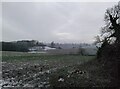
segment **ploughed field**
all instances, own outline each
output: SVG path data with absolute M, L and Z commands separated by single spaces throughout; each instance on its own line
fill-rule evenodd
M 42 87 L 46 88 L 59 87 L 76 87 L 97 86 L 101 86 L 101 79 L 104 83 L 108 83 L 110 81 L 107 79 L 101 78 L 101 76 L 96 74 L 98 71 L 93 74 L 94 70 L 95 70 L 99 67 L 93 66 L 92 65 L 89 69 L 89 66 L 85 65 L 87 62 L 92 60 L 96 58 L 94 56 L 90 56 L 72 55 L 51 55 L 36 53 L 35 54 L 18 52 L 2 52 L 2 78 L 0 81 L 0 87 L 4 87 L 2 88 L 9 87 L 21 87 L 21 88 L 22 89 L 22 87 L 31 87 L 37 88 Z M 97 81 L 96 78 L 91 78 L 95 76 L 99 79 Z M 91 79 L 95 79 L 94 83 L 93 81 L 92 83 Z M 99 77 L 100 76 L 100 79 Z

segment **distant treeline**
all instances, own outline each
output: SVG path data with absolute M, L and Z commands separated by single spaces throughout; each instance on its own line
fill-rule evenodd
M 20 41 L 8 42 L 0 42 L 1 45 L 2 43 L 2 49 L 0 49 L 0 50 L 5 51 L 13 51 L 24 52 L 28 52 L 30 47 L 42 45 L 40 46 L 44 46 L 44 44 L 39 42 L 35 40 L 30 40 L 32 41 L 26 40 L 22 40 L 24 41 Z
M 36 40 L 22 40 L 20 41 L 5 42 L 0 42 L 0 45 L 2 45 L 2 50 L 0 46 L 0 51 L 13 51 L 24 52 L 28 52 L 29 50 L 29 48 L 36 46 L 42 46 L 43 49 L 45 46 L 48 46 L 52 48 L 61 49 L 67 49 L 76 48 L 80 48 L 86 46 L 90 46 L 90 44 L 84 43 L 77 44 L 69 43 L 62 43 L 64 44 L 58 43 L 54 43 L 54 41 L 53 41 L 50 43 L 46 43 L 40 42 Z

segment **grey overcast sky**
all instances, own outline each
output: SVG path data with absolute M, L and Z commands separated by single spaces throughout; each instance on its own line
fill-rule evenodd
M 109 8 L 118 3 L 116 2 L 3 2 L 2 5 L 2 40 L 5 41 L 25 40 L 31 40 L 31 39 L 40 41 L 45 42 L 49 42 L 53 41 L 63 43 L 67 43 L 65 42 L 72 43 L 78 43 L 82 42 L 91 43 L 95 40 L 95 36 L 100 33 L 100 29 L 104 24 L 104 14 L 106 10 L 106 8 Z

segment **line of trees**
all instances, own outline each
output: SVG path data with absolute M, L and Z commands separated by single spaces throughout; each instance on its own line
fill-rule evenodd
M 2 51 L 17 51 L 24 52 L 28 51 L 27 47 L 24 45 L 16 43 L 8 42 L 2 42 Z
M 1 42 L 2 46 L 2 49 L 0 50 L 5 51 L 13 51 L 24 52 L 28 52 L 30 47 L 37 46 L 44 46 L 44 44 L 39 42 L 35 40 L 30 40 L 32 41 L 26 40 L 21 40 L 23 41 L 9 42 Z

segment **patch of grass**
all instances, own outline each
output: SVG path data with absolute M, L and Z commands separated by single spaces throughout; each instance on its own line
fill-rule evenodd
M 94 56 L 88 56 L 74 55 L 52 55 L 40 54 L 36 53 L 38 54 L 34 54 L 19 52 L 3 52 L 2 55 L 2 61 L 12 61 L 16 60 L 19 61 L 23 61 L 28 60 L 26 61 L 31 60 L 43 60 L 54 61 L 55 60 L 60 61 L 64 63 L 65 62 L 69 62 L 67 63 L 71 62 L 75 63 L 73 62 L 79 60 L 85 62 L 83 61 L 87 61 L 94 58 Z

